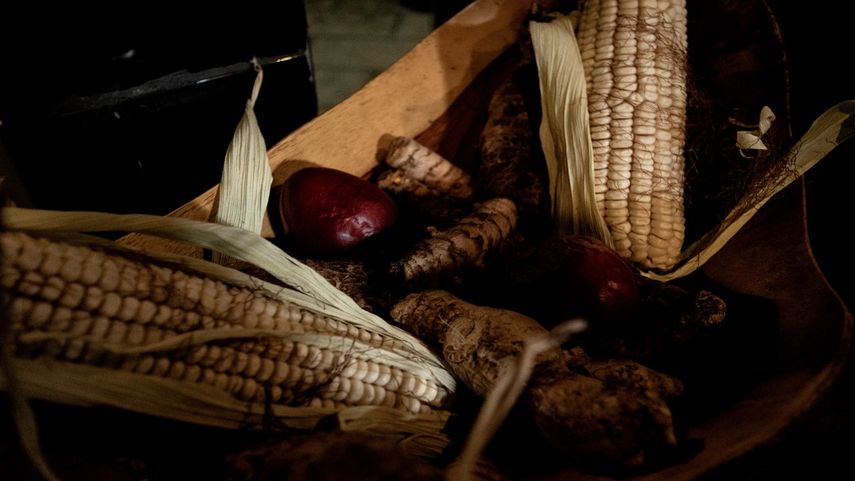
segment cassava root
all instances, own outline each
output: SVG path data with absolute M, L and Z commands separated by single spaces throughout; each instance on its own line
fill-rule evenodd
M 668 377 L 634 364 L 592 366 L 605 380 L 572 371 L 568 364 L 572 357 L 558 348 L 539 355 L 527 391 L 528 406 L 535 423 L 547 441 L 561 451 L 585 463 L 617 465 L 631 467 L 640 466 L 650 454 L 675 446 L 677 442 L 670 410 L 659 393 L 673 394 L 680 391 L 679 381 L 663 382 Z M 501 376 L 511 369 L 527 338 L 546 334 L 546 330 L 534 320 L 516 312 L 470 304 L 445 291 L 430 290 L 408 295 L 391 309 L 392 317 L 425 341 L 438 344 L 453 373 L 478 395 L 485 396 Z

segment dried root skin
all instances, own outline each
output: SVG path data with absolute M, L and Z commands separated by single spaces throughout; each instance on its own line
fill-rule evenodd
M 389 305 L 385 295 L 372 290 L 368 271 L 364 262 L 352 259 L 306 259 L 302 261 L 317 272 L 337 288 L 352 298 L 361 308 L 371 311 Z
M 587 366 L 588 372 L 596 379 L 601 380 L 606 386 L 638 391 L 649 391 L 654 393 L 662 399 L 669 399 L 679 396 L 683 391 L 683 385 L 678 379 L 646 367 L 634 361 L 618 359 L 593 362 Z
M 585 344 L 589 351 L 600 357 L 632 359 L 644 363 L 658 366 L 671 364 L 710 336 L 720 331 L 727 313 L 727 307 L 723 299 L 706 290 L 688 291 L 672 284 L 649 280 L 645 280 L 641 285 L 641 300 L 639 312 L 631 324 L 634 328 L 618 335 L 609 332 L 595 333 Z
M 672 376 L 664 374 L 631 360 L 621 359 L 592 360 L 581 347 L 577 346 L 565 351 L 570 369 L 576 373 L 588 375 L 603 382 L 609 387 L 641 391 L 652 391 L 664 399 L 672 399 L 683 393 L 683 385 L 680 380 Z
M 513 76 L 502 83 L 491 100 L 488 110 L 488 118 L 481 136 L 481 161 L 478 173 L 479 189 L 483 198 L 504 197 L 512 199 L 517 205 L 520 211 L 520 217 L 526 221 L 536 222 L 543 217 L 548 217 L 549 210 L 545 174 L 545 164 L 536 153 L 540 151 L 538 140 L 535 135 L 523 92 Z
M 436 232 L 430 237 L 419 242 L 408 256 L 392 265 L 391 272 L 408 284 L 418 284 L 434 282 L 445 276 L 453 276 L 466 267 L 483 267 L 484 260 L 489 252 L 510 236 L 516 225 L 517 217 L 515 204 L 507 199 L 499 198 L 489 200 L 477 205 L 472 213 L 459 221 L 447 230 Z
M 467 209 L 471 208 L 471 199 L 467 197 L 462 199 L 453 197 L 438 189 L 432 187 L 424 182 L 409 176 L 403 171 L 398 169 L 389 169 L 380 174 L 377 180 L 377 185 L 388 194 L 394 198 L 396 203 L 401 210 L 424 222 L 440 222 L 461 217 L 465 215 Z
M 440 344 L 444 358 L 449 364 L 453 373 L 478 395 L 485 396 L 504 372 L 512 366 L 522 349 L 525 339 L 545 334 L 546 330 L 534 320 L 516 312 L 470 304 L 443 290 L 431 290 L 408 295 L 391 309 L 391 316 L 421 339 Z M 563 365 L 565 360 L 563 354 L 557 349 L 541 356 L 538 364 Z
M 593 364 L 579 348 L 570 353 L 557 349 L 541 354 L 528 388 L 528 401 L 536 423 L 548 441 L 564 452 L 593 464 L 608 463 L 624 466 L 640 466 L 649 454 L 677 444 L 671 413 L 660 393 L 673 393 L 679 391 L 679 382 L 633 363 L 617 361 Z M 432 290 L 409 295 L 392 308 L 392 317 L 420 338 L 440 345 L 444 356 L 455 375 L 477 394 L 484 396 L 494 387 L 497 379 L 513 365 L 527 338 L 544 334 L 546 330 L 532 319 L 515 312 L 469 304 L 444 291 Z M 595 377 L 572 372 L 567 362 L 590 368 Z
M 408 194 L 418 198 L 436 196 L 442 195 L 437 190 L 432 188 L 423 182 L 409 176 L 401 170 L 395 169 L 390 169 L 383 172 L 378 179 L 377 183 L 380 188 L 390 193 L 397 195 Z
M 555 447 L 582 462 L 595 465 L 637 467 L 643 465 L 646 459 L 657 451 L 675 446 L 677 442 L 670 410 L 667 405 L 656 393 L 649 391 L 639 391 L 610 386 L 596 379 L 576 374 L 548 383 L 539 383 L 529 388 L 529 398 L 535 421 L 545 438 Z
M 386 162 L 389 166 L 401 171 L 403 175 L 442 195 L 455 199 L 470 199 L 473 193 L 471 178 L 466 172 L 437 153 L 409 137 L 396 137 L 391 141 L 386 158 Z

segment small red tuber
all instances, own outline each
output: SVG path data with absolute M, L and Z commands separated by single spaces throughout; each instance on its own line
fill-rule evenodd
M 639 284 L 638 277 L 630 266 L 610 248 L 595 238 L 579 235 L 565 235 L 549 238 L 532 251 L 522 254 L 510 264 L 506 276 L 515 289 L 519 291 L 524 302 L 520 309 L 548 326 L 576 316 L 583 316 L 594 322 L 594 326 L 613 325 L 632 316 L 639 304 Z
M 396 219 L 397 209 L 391 198 L 375 185 L 363 179 L 339 170 L 320 167 L 306 167 L 292 174 L 281 187 L 279 203 L 281 218 L 289 237 L 301 247 L 314 253 L 329 254 L 344 252 L 351 249 L 364 240 L 391 226 Z

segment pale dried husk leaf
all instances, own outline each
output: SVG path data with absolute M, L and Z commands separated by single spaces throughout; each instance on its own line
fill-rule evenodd
M 613 246 L 608 228 L 596 205 L 594 187 L 593 149 L 590 134 L 587 89 L 581 57 L 574 33 L 574 26 L 570 16 L 559 16 L 550 22 L 531 22 L 529 26 L 537 63 L 543 116 L 540 128 L 540 137 L 547 166 L 552 213 L 557 232 L 588 235 L 601 239 L 608 245 Z
M 60 212 L 34 209 L 6 208 L 0 211 L 5 228 L 13 230 L 42 231 L 100 232 L 107 231 L 137 232 L 190 243 L 219 252 L 259 267 L 303 295 L 302 299 L 309 308 L 339 310 L 346 317 L 341 320 L 403 342 L 412 348 L 413 354 L 424 360 L 426 369 L 430 371 L 440 384 L 453 391 L 455 384 L 454 379 L 443 366 L 443 362 L 420 341 L 405 331 L 389 324 L 380 317 L 361 308 L 348 296 L 336 288 L 315 271 L 291 256 L 260 235 L 238 228 L 180 218 L 135 214 L 124 215 L 95 212 Z
M 241 228 L 256 233 L 260 233 L 268 202 L 273 179 L 265 142 L 254 113 L 254 106 L 262 83 L 263 73 L 259 63 L 252 61 L 257 73 L 251 97 L 246 104 L 244 113 L 239 123 L 226 153 L 221 181 L 218 187 L 216 203 L 216 211 L 213 217 L 213 221 L 220 224 Z M 229 260 L 219 252 L 215 252 L 212 259 L 218 263 L 225 263 Z
M 240 401 L 221 390 L 203 384 L 182 382 L 177 380 L 46 359 L 31 360 L 15 359 L 11 365 L 15 372 L 27 374 L 19 377 L 20 392 L 26 397 L 79 406 L 112 406 L 135 412 L 205 425 L 234 429 L 265 425 L 264 421 L 272 416 L 279 423 L 297 429 L 313 429 L 322 419 L 335 418 L 342 430 L 358 430 L 398 436 L 400 442 L 413 447 L 410 452 L 427 456 L 437 456 L 449 441 L 441 431 L 450 414 L 441 410 L 420 414 L 407 413 L 397 409 L 377 406 L 361 406 L 339 409 L 312 407 L 292 407 L 279 404 L 266 405 Z M 32 421 L 22 433 L 23 440 L 36 433 Z M 6 374 L 0 371 L 0 389 L 7 390 L 9 386 Z M 16 410 L 14 414 L 26 414 Z

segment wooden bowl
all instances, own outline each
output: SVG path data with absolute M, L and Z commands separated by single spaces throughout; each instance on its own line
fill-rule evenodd
M 631 479 L 692 479 L 723 463 L 736 458 L 765 443 L 807 410 L 836 377 L 851 346 L 853 318 L 816 266 L 806 235 L 805 192 L 799 181 L 769 203 L 702 269 L 705 275 L 731 290 L 772 300 L 777 310 L 777 324 L 760 349 L 768 364 L 736 398 L 688 426 L 687 437 L 701 442 L 702 448 L 683 461 Z M 426 38 L 408 54 L 344 102 L 294 132 L 269 150 L 276 185 L 285 179 L 291 160 L 307 161 L 365 176 L 377 165 L 378 142 L 384 134 L 413 136 L 451 159 L 471 153 L 490 90 L 496 86 L 495 74 L 508 68 L 500 55 L 512 44 L 531 0 L 478 0 Z M 134 234 L 122 240 L 128 246 L 199 255 L 198 251 L 186 246 Z M 208 219 L 216 191 L 212 189 L 171 214 L 196 219 Z M 569 471 L 556 474 L 555 479 L 594 478 Z M 731 60 L 744 59 L 735 48 Z

